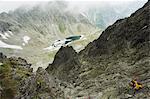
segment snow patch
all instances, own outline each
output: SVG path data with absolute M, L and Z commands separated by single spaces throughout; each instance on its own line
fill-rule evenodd
M 28 43 L 31 38 L 28 36 L 24 36 L 23 39 L 24 43 L 21 44 L 24 46 L 27 44 L 28 44 Z
M 56 40 L 52 45 L 55 47 L 60 47 L 65 45 L 65 41 L 67 40 Z
M 8 39 L 10 36 L 6 31 L 4 34 Z
M 25 46 L 25 43 L 22 43 L 23 46 Z
M 21 50 L 24 49 L 20 46 L 14 45 L 10 45 L 5 43 L 1 41 L 0 42 L 0 47 L 3 48 L 18 49 Z
M 13 35 L 14 34 L 10 31 L 8 31 L 4 33 L 0 33 L 0 35 L 3 39 L 7 39 Z
M 86 40 L 87 38 L 83 35 L 82 34 L 80 40 Z
M 13 33 L 10 31 L 7 32 L 12 36 L 13 36 Z
M 4 35 L 6 34 L 0 33 L 0 35 L 3 39 L 7 39 L 8 38 Z
M 48 47 L 43 49 L 43 50 L 54 51 L 58 50 L 62 47 L 60 46 L 56 47 L 52 46 L 50 46 Z
M 25 36 L 24 35 L 23 40 L 27 45 L 30 39 L 30 37 L 29 36 Z
M 0 62 L 0 66 L 4 64 Z

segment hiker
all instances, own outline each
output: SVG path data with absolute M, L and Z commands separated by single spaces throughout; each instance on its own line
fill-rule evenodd
M 132 80 L 130 84 L 129 82 L 129 84 L 135 91 L 137 91 L 143 88 L 142 84 L 135 79 L 136 80 Z

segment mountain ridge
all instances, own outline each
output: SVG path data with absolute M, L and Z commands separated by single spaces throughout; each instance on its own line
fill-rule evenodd
M 130 89 L 129 90 L 128 82 L 133 79 L 139 77 L 137 78 L 141 80 L 141 82 L 148 82 L 144 85 L 148 85 L 149 77 L 149 73 L 147 72 L 150 68 L 149 67 L 149 55 L 150 57 L 149 49 L 150 33 L 149 35 L 150 27 L 150 21 L 149 23 L 150 15 L 150 10 L 149 12 L 150 6 L 150 2 L 148 1 L 145 5 L 134 13 L 129 17 L 124 19 L 117 20 L 114 24 L 110 26 L 104 31 L 102 33 L 99 38 L 90 43 L 80 52 L 79 52 L 77 56 L 74 56 L 80 65 L 77 70 L 75 70 L 71 69 L 66 71 L 66 64 L 59 64 L 55 66 L 53 63 L 48 66 L 46 70 L 52 75 L 55 76 L 60 79 L 60 80 L 69 82 L 73 84 L 76 89 L 77 86 L 81 88 L 77 95 L 85 96 L 85 93 L 88 91 L 91 95 L 96 93 L 96 90 L 107 90 L 106 93 L 101 96 L 102 99 L 107 97 L 108 98 L 110 96 L 107 96 L 109 93 L 111 98 L 120 98 L 124 96 L 129 97 L 133 95 Z M 72 61 L 68 59 L 67 66 L 71 66 L 74 67 L 73 63 Z M 111 83 L 115 83 L 115 85 L 118 81 L 124 85 L 117 85 L 113 87 L 111 87 Z M 126 93 L 120 93 L 120 96 L 115 96 L 119 90 L 124 90 L 124 92 Z M 144 97 L 144 93 L 139 94 L 141 95 L 138 94 L 134 97 L 135 99 L 139 97 Z M 64 49 L 63 47 L 64 51 L 58 51 L 57 54 L 62 54 L 67 55 L 63 52 L 65 52 L 65 48 Z M 67 77 L 67 72 L 71 72 L 70 74 L 73 72 L 75 75 L 68 75 Z M 49 68 L 54 66 L 56 69 L 52 70 L 54 69 L 49 70 Z M 57 75 L 61 72 L 66 75 L 64 76 L 60 76 L 63 74 Z M 103 83 L 99 85 L 100 88 L 95 88 L 99 83 Z M 146 87 L 143 90 L 147 91 L 148 86 L 144 86 Z M 62 59 L 63 61 L 63 56 L 58 60 L 60 61 L 62 57 Z M 116 78 L 117 75 L 122 78 Z M 58 69 L 57 69 L 58 66 L 62 67 Z M 114 79 L 112 80 L 113 77 L 117 79 L 117 80 Z M 55 60 L 57 60 L 57 57 L 55 57 Z M 67 47 L 66 47 L 67 50 L 69 48 Z M 105 86 L 105 88 L 101 88 L 103 87 Z M 142 65 L 143 67 L 140 66 Z M 52 74 L 50 73 L 53 72 Z M 117 88 L 115 87 L 118 86 Z
M 37 99 L 60 99 L 69 98 L 74 99 L 78 98 L 81 99 L 85 98 L 102 99 L 126 99 L 130 98 L 135 99 L 148 99 L 150 96 L 150 61 L 150 52 L 149 54 L 150 46 L 149 48 L 150 42 L 150 21 L 149 23 L 150 17 L 150 0 L 144 6 L 129 17 L 124 19 L 119 20 L 115 23 L 107 28 L 98 39 L 90 43 L 85 49 L 78 53 L 70 46 L 62 47 L 60 49 L 56 54 L 53 63 L 49 65 L 46 69 L 39 67 L 35 74 L 31 68 L 31 64 L 27 63 L 24 59 L 20 58 L 9 58 L 1 53 L 0 54 L 0 67 L 1 65 L 0 79 L 2 79 L 0 85 L 0 96 L 5 99 L 9 99 L 11 98 L 18 99 L 22 98 Z M 143 88 L 137 92 L 136 92 L 129 86 L 129 82 L 134 79 L 137 79 L 143 84 Z M 11 83 L 7 86 L 6 82 Z

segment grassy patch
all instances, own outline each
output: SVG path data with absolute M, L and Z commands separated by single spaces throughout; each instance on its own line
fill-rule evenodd
M 94 78 L 98 76 L 99 75 L 103 74 L 104 72 L 104 71 L 98 68 L 96 69 L 91 70 L 89 74 L 87 74 L 91 77 L 89 78 Z
M 0 66 L 0 80 L 1 78 L 0 82 L 0 86 L 2 86 L 2 99 L 13 99 L 15 96 L 17 92 L 16 89 L 17 89 L 16 85 L 17 87 L 17 82 L 16 81 L 12 79 L 11 74 L 11 68 L 10 64 L 4 64 Z
M 61 23 L 60 22 L 58 26 L 61 33 L 64 33 L 65 32 L 66 28 L 65 24 Z

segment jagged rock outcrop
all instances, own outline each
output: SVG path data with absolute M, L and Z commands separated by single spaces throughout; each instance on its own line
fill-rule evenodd
M 31 75 L 33 70 L 32 71 L 31 64 L 28 64 L 24 59 L 20 58 L 16 58 L 14 57 L 8 58 L 4 55 L 1 52 L 0 57 L 0 77 L 1 81 L 0 79 L 1 95 L 0 94 L 1 98 L 2 99 L 13 99 L 18 95 L 21 82 L 22 82 Z
M 53 63 L 48 66 L 49 67 L 45 69 L 51 74 L 56 76 L 61 80 L 69 82 L 74 82 L 77 77 L 78 73 L 79 75 L 78 69 L 80 69 L 80 62 L 79 62 L 77 54 L 73 48 L 74 47 L 72 47 L 66 46 L 68 47 L 63 48 L 65 47 L 61 47 L 59 51 L 56 53 Z
M 56 54 L 54 60 L 52 64 L 55 65 L 59 65 L 63 63 L 67 63 L 69 61 L 76 60 L 74 58 L 78 57 L 77 56 L 77 54 L 73 48 L 74 47 L 71 47 L 67 46 L 66 48 L 62 47 L 60 49 Z
M 77 77 L 74 82 L 70 82 L 74 87 L 74 92 L 69 96 L 81 98 L 90 97 L 95 99 L 99 98 L 104 99 L 109 99 L 107 98 L 116 99 L 121 99 L 132 98 L 134 99 L 141 98 L 141 99 L 150 97 L 149 91 L 150 87 L 150 72 L 149 74 L 150 69 L 149 64 L 150 66 L 150 52 L 149 54 L 150 46 L 150 9 L 150 0 L 145 5 L 130 16 L 130 17 L 116 21 L 115 23 L 107 28 L 98 39 L 91 43 L 83 50 L 77 55 L 77 59 L 79 64 L 78 70 L 73 70 L 75 72 L 79 73 L 73 75 Z M 64 59 L 57 56 L 54 62 L 56 63 L 61 61 L 63 63 L 58 65 L 50 64 L 46 70 L 54 76 L 58 77 L 58 79 L 65 80 L 70 77 L 70 71 L 72 72 L 72 68 L 71 70 L 67 69 L 70 66 L 74 67 L 74 65 L 70 65 L 67 67 L 65 63 L 67 62 Z M 131 80 L 137 78 L 143 83 L 143 89 L 138 92 L 137 91 L 134 95 L 134 91 L 128 84 Z M 66 48 L 62 48 L 58 52 L 61 57 L 63 53 L 66 50 L 70 51 L 67 46 Z M 57 74 L 55 70 L 48 68 L 54 67 L 59 67 L 58 71 L 59 71 L 60 75 Z M 70 60 L 66 59 L 71 64 L 77 60 L 69 61 L 73 59 L 71 58 Z M 67 58 L 75 55 L 68 54 Z M 68 73 L 66 76 L 66 69 Z M 66 55 L 66 53 L 63 54 Z M 65 77 L 64 76 L 65 73 Z
M 37 74 L 33 74 L 29 77 L 23 82 L 22 82 L 20 87 L 22 88 L 20 88 L 21 94 L 17 97 L 18 99 L 22 98 L 26 98 L 30 99 L 34 98 L 39 99 L 56 99 L 62 97 L 62 98 L 64 97 L 64 93 L 63 92 L 59 86 L 59 82 L 57 82 L 57 80 L 53 77 L 50 76 L 44 69 L 40 68 L 39 67 L 36 73 Z
M 0 54 L 0 93 L 0 99 L 52 99 L 50 98 L 54 99 L 63 98 L 65 95 L 63 91 L 62 87 L 66 86 L 64 83 L 53 77 L 48 74 L 47 71 L 39 67 L 36 73 L 34 73 L 32 67 L 31 69 L 31 64 L 28 63 L 25 59 L 13 57 L 8 58 L 4 55 L 1 52 Z
M 6 56 L 1 53 L 0 56 L 0 95 L 0 99 L 63 99 L 68 97 L 69 95 L 70 97 L 70 91 L 74 91 L 74 86 L 71 84 L 70 84 L 68 80 L 69 78 L 65 80 L 66 79 L 62 80 L 58 79 L 59 77 L 59 76 L 57 77 L 50 75 L 46 70 L 41 67 L 39 67 L 37 71 L 36 70 L 36 74 L 31 67 L 31 63 L 30 65 L 25 59 L 14 57 L 7 58 L 7 56 Z M 73 50 L 73 52 L 75 52 L 72 47 L 69 47 L 69 50 Z

